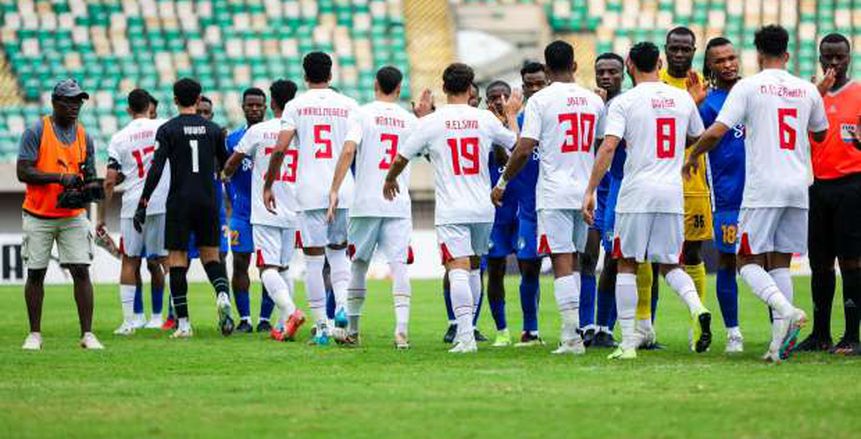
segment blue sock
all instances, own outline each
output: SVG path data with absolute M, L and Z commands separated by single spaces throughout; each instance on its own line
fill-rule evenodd
M 584 328 L 595 323 L 596 289 L 597 288 L 595 275 L 585 275 L 581 274 L 581 288 L 579 314 L 580 322 L 580 327 Z
M 477 328 L 483 302 L 484 296 L 484 292 L 482 291 L 478 302 L 473 320 L 473 325 Z
M 163 299 L 164 287 L 160 288 L 152 287 L 151 292 L 151 298 L 152 314 L 161 314 L 163 310 Z
M 607 326 L 612 332 L 616 318 L 615 289 L 613 284 L 611 291 L 599 291 L 597 295 L 597 300 L 596 323 L 599 326 Z
M 488 299 L 489 305 L 491 310 L 492 316 L 496 324 L 496 330 L 502 330 L 507 328 L 507 325 L 505 309 L 505 300 L 501 298 L 497 300 Z
M 234 292 L 235 301 L 238 313 L 241 319 L 246 320 L 250 320 L 250 296 L 249 291 L 245 290 L 238 290 Z
M 719 268 L 717 272 L 716 284 L 717 296 L 726 328 L 738 327 L 738 289 L 735 270 L 723 268 Z
M 455 317 L 451 301 L 451 294 L 449 289 L 444 289 L 443 292 L 444 299 L 447 316 L 449 322 L 453 322 L 456 320 Z
M 539 285 L 539 278 L 531 276 L 521 276 L 520 289 L 520 297 L 523 316 L 523 331 L 528 332 L 533 332 L 538 331 L 538 317 Z
M 134 306 L 133 304 L 135 314 L 144 314 L 144 308 L 142 296 L 142 286 L 139 284 L 137 284 L 136 287 L 134 299 Z
M 274 309 L 275 305 L 264 286 L 261 291 L 261 301 L 259 319 L 270 319 Z
M 326 308 L 327 318 L 331 320 L 335 318 L 336 307 L 336 303 L 334 293 L 332 290 L 326 290 Z

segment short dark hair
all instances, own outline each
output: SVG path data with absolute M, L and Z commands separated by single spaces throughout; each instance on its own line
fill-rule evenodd
M 574 51 L 572 45 L 564 41 L 556 40 L 547 45 L 544 51 L 545 63 L 549 71 L 556 72 L 565 72 L 573 69 L 574 63 Z
M 264 92 L 264 91 L 259 88 L 255 87 L 252 87 L 245 89 L 242 96 L 242 102 L 244 103 L 245 99 L 249 96 L 259 96 L 263 97 L 265 102 L 266 96 Z
M 203 102 L 210 103 L 208 104 L 213 105 L 213 103 L 211 99 L 207 96 L 203 95 L 200 97 L 200 101 Z
M 690 36 L 694 44 L 696 44 L 696 37 L 693 31 L 687 27 L 683 26 L 677 26 L 669 31 L 666 36 L 665 43 L 668 43 L 671 35 L 681 35 Z
M 643 72 L 652 72 L 656 70 L 660 54 L 657 46 L 650 42 L 645 41 L 636 43 L 629 51 L 629 57 L 639 71 Z
M 499 87 L 505 88 L 508 92 L 509 94 L 511 93 L 511 89 L 510 85 L 506 82 L 501 80 L 495 80 L 485 87 L 485 94 L 487 94 L 490 90 L 494 88 Z
M 159 103 L 159 100 L 155 98 L 152 94 L 148 93 L 147 93 L 150 103 L 151 104 L 155 107 L 158 107 Z
M 393 93 L 401 83 L 403 79 L 403 75 L 400 70 L 393 66 L 384 66 L 377 71 L 376 76 L 376 80 L 379 85 L 380 89 L 384 94 L 389 95 Z
M 789 37 L 788 33 L 783 27 L 776 25 L 768 25 L 758 30 L 755 34 L 754 43 L 757 50 L 760 54 L 775 57 L 783 56 L 787 51 Z
M 128 95 L 127 100 L 129 109 L 136 114 L 140 114 L 146 112 L 151 102 L 151 97 L 147 91 L 143 89 L 138 88 L 131 91 Z
M 333 63 L 331 58 L 327 53 L 316 51 L 307 54 L 303 60 L 303 67 L 306 80 L 311 83 L 323 83 L 328 82 L 331 78 L 332 67 Z
M 617 61 L 624 67 L 624 59 L 619 55 L 615 53 L 611 52 L 605 52 L 596 57 L 595 64 L 602 60 L 613 60 Z
M 467 93 L 472 85 L 475 76 L 472 68 L 464 63 L 452 63 L 443 71 L 443 88 L 446 93 L 451 94 L 458 94 Z
M 533 61 L 528 61 L 523 64 L 523 66 L 520 71 L 521 78 L 527 74 L 531 74 L 545 71 L 545 66 L 541 63 Z
M 704 56 L 702 73 L 705 78 L 710 78 L 712 73 L 709 67 L 709 57 L 709 52 L 712 48 L 719 47 L 727 45 L 732 45 L 732 42 L 728 39 L 724 37 L 716 37 L 709 40 L 706 45 L 705 50 L 705 56 Z
M 173 93 L 177 100 L 180 106 L 187 107 L 194 105 L 201 96 L 202 89 L 200 83 L 190 78 L 182 78 L 174 83 L 173 88 Z
M 283 109 L 289 101 L 291 101 L 295 96 L 298 89 L 297 84 L 290 80 L 279 79 L 273 82 L 270 86 L 270 93 L 272 100 L 279 108 Z
M 842 43 L 846 45 L 847 49 L 851 50 L 851 46 L 849 40 L 843 35 L 839 33 L 828 33 L 820 42 L 819 47 L 820 51 L 824 43 L 825 44 L 833 44 Z

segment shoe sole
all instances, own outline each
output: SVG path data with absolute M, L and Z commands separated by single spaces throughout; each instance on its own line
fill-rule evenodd
M 710 327 L 711 319 L 711 314 L 707 312 L 699 315 L 698 318 L 698 322 L 700 329 L 700 335 L 695 345 L 695 351 L 698 353 L 702 353 L 707 351 L 712 341 L 712 336 Z
M 806 322 L 805 319 L 801 319 L 792 322 L 779 350 L 779 356 L 781 360 L 787 360 L 791 357 L 797 342 L 798 335 L 800 334 L 801 330 Z

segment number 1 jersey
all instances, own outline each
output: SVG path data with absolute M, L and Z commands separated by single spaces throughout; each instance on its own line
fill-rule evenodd
M 132 218 L 136 210 L 155 151 L 155 139 L 157 130 L 166 121 L 145 118 L 133 119 L 125 128 L 113 135 L 108 146 L 109 167 L 118 171 L 125 177 L 122 186 L 124 190 L 122 198 L 121 218 Z M 170 184 L 169 170 L 166 165 L 164 173 L 150 199 L 146 210 L 149 215 L 161 214 L 165 213 L 165 205 Z

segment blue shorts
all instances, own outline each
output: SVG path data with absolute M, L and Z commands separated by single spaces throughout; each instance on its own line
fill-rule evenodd
M 613 245 L 615 222 L 615 209 L 623 180 L 611 177 L 609 191 L 607 196 L 603 219 L 602 242 L 605 252 L 612 253 Z
M 540 258 L 537 252 L 537 222 L 521 219 L 517 222 L 506 224 L 494 224 L 490 237 L 490 245 L 487 258 L 504 258 L 513 253 L 515 254 L 518 260 L 527 260 Z
M 537 221 L 531 221 L 520 217 L 518 228 L 518 238 L 516 250 L 517 259 L 522 260 L 530 260 L 539 259 L 538 249 L 537 234 L 538 232 Z
M 714 212 L 714 238 L 715 246 L 720 253 L 731 254 L 736 254 L 739 236 L 738 232 L 739 210 L 724 210 Z
M 230 247 L 232 252 L 237 253 L 254 253 L 254 248 L 252 227 L 249 220 L 237 218 L 230 218 Z
M 596 207 L 595 211 L 594 222 L 590 229 L 598 230 L 599 232 L 603 232 L 604 228 L 604 220 L 607 198 L 609 190 L 609 182 L 611 178 L 608 173 L 601 181 L 596 191 L 597 197 Z

